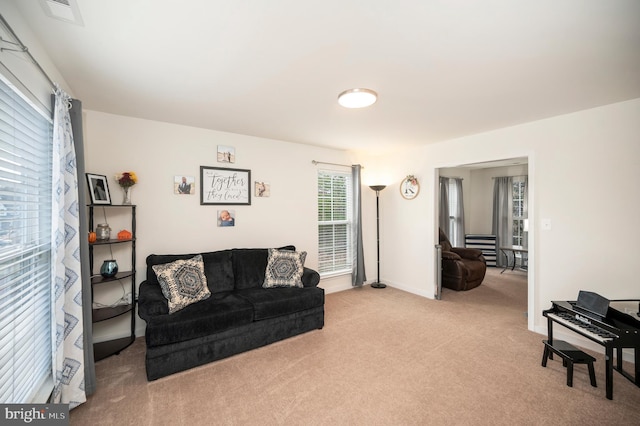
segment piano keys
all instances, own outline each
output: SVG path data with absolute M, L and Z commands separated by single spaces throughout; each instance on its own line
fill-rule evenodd
M 550 309 L 543 311 L 543 315 L 548 319 L 548 341 L 553 342 L 553 324 L 556 323 L 577 333 L 605 347 L 605 363 L 606 397 L 611 400 L 613 396 L 613 370 L 617 371 L 640 388 L 640 299 L 616 300 L 608 300 L 594 293 L 580 291 L 577 301 L 553 301 Z M 632 349 L 634 353 L 635 367 L 635 374 L 633 375 L 623 369 L 623 349 Z M 616 360 L 614 365 L 614 348 Z

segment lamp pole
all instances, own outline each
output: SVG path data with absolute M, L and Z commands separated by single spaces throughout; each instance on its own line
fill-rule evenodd
M 379 213 L 379 194 L 387 185 L 373 185 L 369 187 L 376 192 L 376 207 L 377 229 L 377 281 L 371 284 L 371 287 L 376 288 L 384 288 L 387 286 L 380 282 L 380 235 L 379 224 L 380 220 Z

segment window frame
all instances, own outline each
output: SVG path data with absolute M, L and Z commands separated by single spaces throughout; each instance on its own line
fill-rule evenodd
M 318 272 L 321 277 L 328 277 L 348 274 L 352 273 L 353 257 L 353 186 L 351 173 L 340 171 L 323 169 L 318 171 L 317 179 L 318 237 Z M 333 231 L 328 232 L 334 243 L 331 247 L 323 243 L 327 236 L 322 230 L 327 227 L 332 227 Z M 335 246 L 336 236 L 340 238 L 339 245 Z M 346 227 L 341 231 L 336 231 L 336 227 Z M 325 187 L 330 179 L 330 188 Z M 329 202 L 329 209 L 323 206 Z M 326 218 L 327 213 L 331 216 Z
M 525 179 L 514 177 L 512 183 L 512 221 L 511 225 L 512 229 L 512 245 L 517 246 L 524 247 L 525 237 L 525 221 L 527 217 L 525 213 Z

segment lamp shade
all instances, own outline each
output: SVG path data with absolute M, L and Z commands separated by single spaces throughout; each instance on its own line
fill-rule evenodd
M 367 107 L 373 104 L 377 101 L 377 93 L 371 89 L 361 88 L 347 90 L 339 94 L 338 99 L 338 103 L 342 106 L 346 108 L 360 108 Z
M 386 185 L 371 185 L 370 188 L 375 191 L 378 192 L 386 188 Z

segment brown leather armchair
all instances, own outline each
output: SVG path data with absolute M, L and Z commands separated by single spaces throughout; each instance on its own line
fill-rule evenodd
M 486 274 L 486 261 L 481 251 L 477 249 L 453 247 L 445 234 L 440 228 L 439 233 L 439 242 L 442 248 L 442 286 L 455 290 L 460 291 L 473 289 L 481 284 Z

